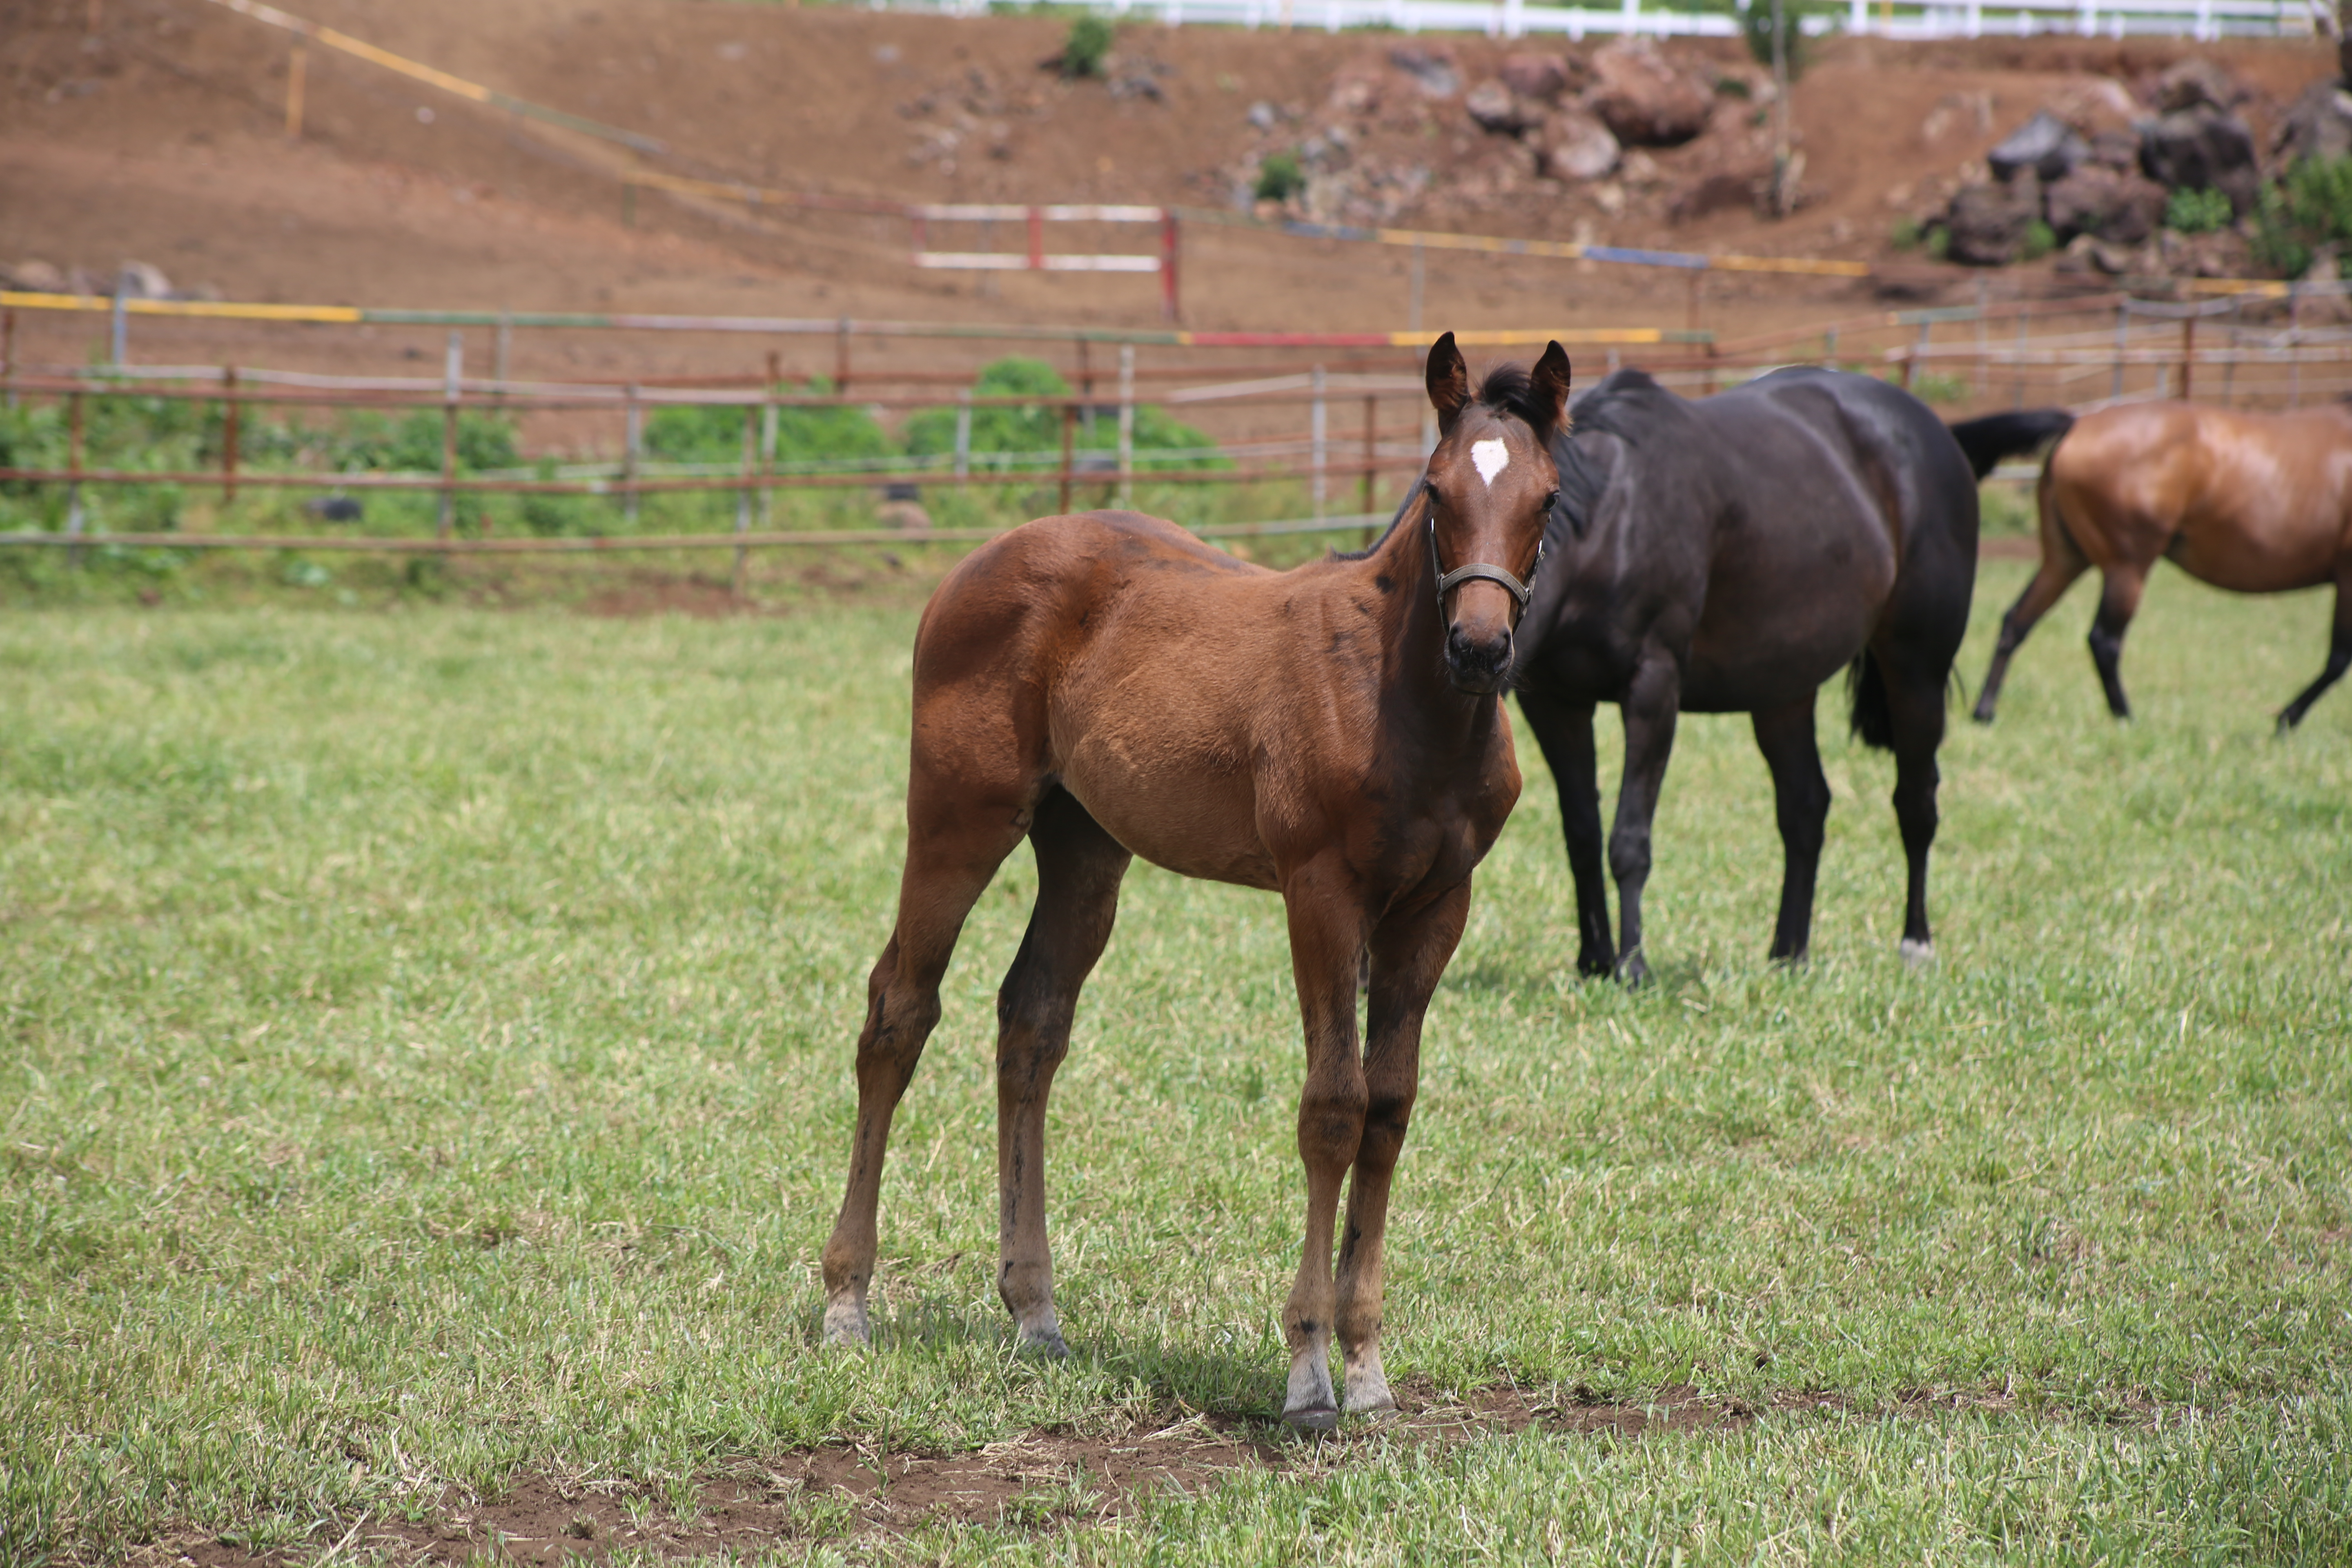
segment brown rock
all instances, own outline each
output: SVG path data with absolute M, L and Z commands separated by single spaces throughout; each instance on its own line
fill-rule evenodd
M 2234 213 L 2242 216 L 2252 208 L 2260 181 L 2252 134 L 2244 121 L 2235 115 L 2209 104 L 2164 115 L 2145 129 L 2141 158 L 2147 174 L 2169 188 L 2220 189 L 2230 197 Z
M 1531 140 L 1535 142 L 1540 172 L 1555 179 L 1578 182 L 1601 178 L 1618 166 L 1622 150 L 1614 135 L 1596 116 L 1571 105 L 1554 112 Z
M 1710 95 L 1703 85 L 1665 60 L 1649 39 L 1636 38 L 1609 44 L 1595 52 L 1592 61 L 1597 81 L 1585 97 L 1585 102 L 1622 143 L 1639 146 L 1674 146 L 1688 141 L 1704 130 L 1711 105 Z
M 1545 104 L 1555 104 L 1582 71 L 1572 70 L 1570 59 L 1562 54 L 1525 51 L 1507 55 L 1497 72 L 1503 84 L 1519 97 Z
M 2352 154 L 2352 92 L 2347 92 L 2342 81 L 2333 79 L 2311 84 L 2287 111 L 2274 136 L 2273 152 L 2286 161 L 2305 157 L 2336 158 Z
M 1543 122 L 1544 113 L 1541 104 L 1519 96 L 1500 79 L 1490 79 L 1476 85 L 1465 96 L 1465 109 L 1472 120 L 1486 132 L 1517 136 Z
M 2155 101 L 2160 112 L 2170 114 L 2206 106 L 2226 110 L 2248 96 L 2228 71 L 2204 56 L 2191 56 L 2174 64 L 2160 74 L 2155 85 Z
M 2057 238 L 2063 243 L 2085 233 L 2105 242 L 2128 246 L 2139 244 L 2161 226 L 2168 196 L 2163 187 L 2142 176 L 2097 164 L 2085 164 L 2048 188 L 2045 198 L 2046 218 Z
M 1952 260 L 1971 266 L 2004 266 L 2019 258 L 2030 226 L 2040 214 L 2039 184 L 2028 172 L 2005 184 L 1971 184 L 1955 194 L 1944 218 L 1948 237 L 1948 257 Z
M 66 273 L 51 264 L 42 260 L 28 258 L 5 268 L 0 268 L 0 273 L 15 289 L 28 292 L 58 293 L 67 291 L 68 281 Z

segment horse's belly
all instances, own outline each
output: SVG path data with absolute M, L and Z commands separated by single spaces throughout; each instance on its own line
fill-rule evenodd
M 1248 779 L 1211 769 L 1151 764 L 1101 745 L 1081 742 L 1062 763 L 1062 784 L 1116 840 L 1133 854 L 1180 875 L 1267 889 L 1276 885 L 1272 859 L 1255 829 L 1255 804 Z

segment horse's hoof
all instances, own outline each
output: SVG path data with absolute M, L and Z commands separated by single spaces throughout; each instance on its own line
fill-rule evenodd
M 1339 1424 L 1339 1411 L 1331 1405 L 1325 1405 L 1284 1410 L 1283 1422 L 1299 1431 L 1324 1433 L 1335 1431 Z
M 1995 716 L 1992 710 L 1979 707 L 1971 712 L 1972 721 L 1980 725 L 1990 725 L 1994 721 Z
M 1023 1332 L 1016 1352 L 1025 1358 L 1059 1362 L 1069 1358 L 1070 1350 L 1063 1335 L 1055 1329 L 1049 1328 L 1042 1331 Z
M 1899 943 L 1898 951 L 1906 968 L 1916 970 L 1931 964 L 1937 960 L 1932 940 L 1918 940 L 1905 938 Z
M 828 1349 L 850 1350 L 870 1347 L 870 1331 L 866 1311 L 862 1306 L 851 1304 L 834 1304 L 827 1307 L 824 1316 L 822 1342 Z

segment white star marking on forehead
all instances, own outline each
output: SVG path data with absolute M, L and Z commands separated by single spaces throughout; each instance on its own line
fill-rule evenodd
M 1508 465 L 1509 456 L 1506 442 L 1498 437 L 1476 441 L 1472 447 L 1473 461 L 1484 482 L 1490 489 L 1496 476 Z

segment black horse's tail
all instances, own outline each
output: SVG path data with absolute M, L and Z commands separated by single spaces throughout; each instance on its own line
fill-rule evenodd
M 2031 453 L 2067 433 L 2075 417 L 2063 408 L 2045 408 L 1991 415 L 1947 426 L 1963 450 L 1979 479 L 1984 479 L 2003 458 Z
M 1894 749 L 1893 718 L 1885 677 L 1873 655 L 1866 649 L 1856 656 L 1849 670 L 1850 725 L 1852 733 L 1866 746 L 1885 752 Z

